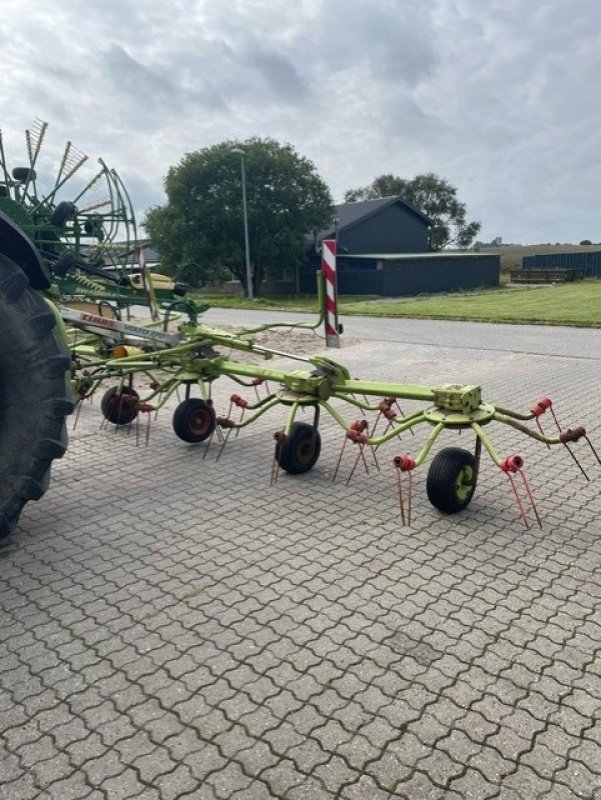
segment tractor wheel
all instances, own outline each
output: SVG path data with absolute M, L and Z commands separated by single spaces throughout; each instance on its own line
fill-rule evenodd
M 139 415 L 138 404 L 139 395 L 133 388 L 125 386 L 121 387 L 116 386 L 107 390 L 104 394 L 101 400 L 101 412 L 106 420 L 118 426 L 128 425 Z
M 0 254 L 0 538 L 7 536 L 13 529 L 26 502 L 39 499 L 48 488 L 51 462 L 64 454 L 67 444 L 65 418 L 74 408 L 67 377 L 70 361 L 66 347 L 54 329 L 55 317 L 41 296 L 31 288 L 23 271 L 9 259 Z
M 216 417 L 214 409 L 210 403 L 198 398 L 190 398 L 179 404 L 174 413 L 172 422 L 173 428 L 177 436 L 184 441 L 191 443 L 199 443 L 210 437 L 214 430 Z
M 290 474 L 302 474 L 312 469 L 319 457 L 321 449 L 321 438 L 318 430 L 308 423 L 294 422 L 290 435 L 285 440 L 276 442 L 276 458 L 281 468 Z
M 428 499 L 433 506 L 444 513 L 456 513 L 467 507 L 471 501 L 475 491 L 477 478 L 475 459 L 472 453 L 464 449 L 453 447 L 449 447 L 441 450 L 433 459 L 428 472 L 426 485 Z

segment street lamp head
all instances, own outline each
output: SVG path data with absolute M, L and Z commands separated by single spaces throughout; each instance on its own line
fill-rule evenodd
M 232 153 L 241 155 L 245 155 L 245 151 L 240 148 L 235 148 L 231 150 Z

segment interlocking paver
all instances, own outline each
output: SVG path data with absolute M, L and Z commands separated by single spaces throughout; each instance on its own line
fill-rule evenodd
M 135 446 L 135 436 L 99 428 L 97 407 L 84 405 L 66 457 L 55 465 L 52 492 L 25 512 L 19 534 L 8 542 L 3 567 L 3 623 L 0 629 L 0 781 L 5 800 L 217 800 L 353 800 L 406 799 L 589 800 L 601 791 L 601 669 L 598 655 L 601 638 L 601 499 L 593 486 L 566 479 L 561 459 L 508 430 L 498 434 L 508 452 L 523 452 L 543 516 L 543 530 L 521 528 L 510 495 L 488 460 L 482 462 L 481 484 L 469 510 L 455 518 L 442 517 L 425 503 L 425 470 L 416 470 L 413 526 L 401 528 L 394 479 L 385 451 L 380 473 L 357 471 L 350 486 L 330 482 L 342 440 L 339 428 L 322 419 L 323 455 L 313 471 L 297 478 L 285 475 L 269 486 L 276 411 L 235 437 L 217 462 L 215 448 L 187 446 L 172 436 L 168 410 L 159 416 L 148 448 Z M 499 404 L 529 407 L 541 391 L 566 396 L 565 417 L 590 424 L 592 440 L 601 440 L 601 428 L 588 413 L 599 395 L 600 333 L 521 329 L 498 338 L 499 329 L 450 323 L 386 321 L 362 328 L 369 341 L 343 344 L 342 359 L 354 374 L 422 383 L 447 378 L 481 382 Z M 215 406 L 227 406 L 231 386 L 215 384 Z M 527 359 L 513 357 L 525 337 L 536 345 Z M 419 446 L 417 435 L 394 445 L 411 453 Z M 398 339 L 414 343 L 400 357 Z M 490 349 L 473 349 L 476 338 Z M 471 349 L 456 347 L 456 336 Z
M 23 774 L 23 770 L 21 766 L 20 761 L 17 757 L 9 753 L 3 748 L 0 751 L 0 786 L 5 785 L 17 779 Z
M 163 780 L 165 776 L 173 772 L 177 766 L 177 762 L 173 760 L 168 750 L 162 747 L 158 747 L 148 754 L 138 755 L 129 762 L 133 766 L 143 782 L 147 785 L 156 785 L 160 779 Z
M 135 734 L 137 730 L 131 720 L 123 716 L 117 716 L 105 722 L 101 722 L 95 725 L 92 723 L 94 729 L 98 734 L 106 747 L 110 747 L 114 746 L 121 741 L 129 738 Z
M 109 797 L 118 797 L 122 799 L 138 797 L 146 789 L 145 785 L 141 782 L 137 773 L 133 768 L 128 767 L 124 767 L 122 771 L 117 775 L 103 781 L 102 787 Z
M 426 775 L 420 772 L 415 772 L 409 780 L 401 783 L 395 788 L 401 797 L 407 800 L 443 800 L 446 796 L 446 790 L 434 785 Z
M 302 783 L 291 789 L 288 793 L 289 800 L 328 800 L 330 794 L 320 782 L 314 778 L 308 777 Z
M 127 766 L 121 761 L 118 753 L 114 751 L 109 750 L 104 752 L 101 756 L 85 761 L 81 768 L 82 771 L 86 776 L 90 784 L 95 787 L 101 787 L 105 782 L 122 774 Z
M 42 800 L 48 800 L 49 796 L 48 793 L 40 788 L 35 781 L 33 775 L 29 773 L 22 773 L 19 777 L 6 783 L 2 787 L 6 800 L 30 800 L 34 798 Z
M 92 759 L 101 757 L 106 749 L 106 740 L 102 738 L 98 732 L 95 732 L 86 734 L 85 738 L 79 739 L 69 744 L 65 749 L 69 757 L 70 763 L 75 767 L 79 767 L 87 761 Z
M 387 792 L 382 790 L 367 776 L 363 776 L 355 783 L 342 789 L 340 796 L 341 800 L 362 800 L 365 798 L 373 798 L 373 800 L 385 800 L 389 796 Z
M 571 760 L 568 764 L 565 769 L 558 771 L 554 776 L 554 781 L 570 787 L 572 791 L 581 797 L 586 798 L 590 797 L 593 790 L 600 785 L 599 773 L 594 772 L 585 764 L 579 761 Z
M 482 774 L 487 781 L 494 785 L 500 785 L 505 777 L 513 772 L 515 768 L 515 763 L 505 757 L 494 747 L 484 746 L 477 752 L 469 757 L 467 763 L 470 769 L 475 769 Z
M 540 777 L 533 769 L 522 767 L 504 780 L 504 786 L 515 789 L 521 797 L 527 798 L 543 796 L 551 787 L 551 783 L 547 780 Z
M 285 758 L 280 758 L 276 764 L 268 767 L 262 771 L 260 777 L 267 785 L 272 793 L 286 796 L 289 791 L 295 787 L 303 783 L 304 777 L 297 772 L 295 764 L 292 760 Z
M 453 790 L 461 797 L 470 798 L 470 800 L 484 800 L 496 798 L 499 792 L 499 783 L 489 781 L 478 769 L 467 769 L 464 774 L 451 784 Z M 532 799 L 537 795 L 531 795 Z
M 442 750 L 436 748 L 431 750 L 427 756 L 419 761 L 419 770 L 424 772 L 436 786 L 446 786 L 465 772 L 465 766 L 451 758 L 447 753 Z
M 582 798 L 577 794 L 573 792 L 565 785 L 556 783 L 548 792 L 541 797 L 541 800 L 582 800 Z M 595 795 L 595 790 L 593 789 L 589 800 L 597 800 L 601 795 Z
M 559 756 L 543 743 L 539 737 L 530 751 L 521 757 L 521 762 L 533 769 L 542 777 L 548 780 L 553 781 L 555 775 L 567 765 L 568 756 Z

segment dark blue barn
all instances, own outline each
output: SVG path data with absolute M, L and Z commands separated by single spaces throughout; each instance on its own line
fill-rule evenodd
M 500 256 L 432 250 L 430 244 L 432 220 L 400 196 L 335 205 L 335 216 L 331 226 L 309 237 L 306 261 L 300 268 L 287 270 L 276 280 L 269 280 L 264 287 L 266 293 L 314 293 L 316 284 L 315 273 L 320 266 L 321 241 L 334 238 L 337 242 L 337 260 L 338 288 L 340 294 L 399 296 L 452 291 L 498 285 L 500 274 Z
M 316 237 L 318 246 L 323 239 L 337 239 L 340 256 L 346 252 L 356 255 L 378 253 L 426 252 L 430 250 L 430 232 L 432 220 L 399 196 L 364 201 L 343 204 L 335 206 L 335 217 L 331 227 L 318 233 Z

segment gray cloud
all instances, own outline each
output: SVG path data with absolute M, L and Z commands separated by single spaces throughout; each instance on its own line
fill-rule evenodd
M 102 53 L 99 60 L 102 73 L 115 97 L 124 97 L 129 104 L 131 109 L 139 117 L 142 112 L 146 121 L 152 121 L 155 127 L 165 124 L 160 116 L 166 112 L 169 116 L 180 113 L 182 94 L 178 86 L 166 76 L 166 70 L 158 66 L 150 68 L 134 58 L 120 45 L 113 44 L 108 51 Z
M 260 51 L 252 54 L 250 60 L 258 69 L 262 76 L 264 81 L 276 97 L 281 97 L 283 101 L 293 103 L 307 95 L 307 88 L 292 63 L 283 56 L 274 52 Z
M 436 0 L 418 5 L 411 0 L 269 0 L 152 4 L 136 0 L 92 0 L 84 8 L 75 0 L 56 0 L 50 12 L 34 0 L 22 0 L 3 9 L 3 70 L 0 81 L 4 134 L 11 153 L 22 153 L 22 130 L 35 114 L 51 122 L 46 151 L 48 164 L 56 164 L 65 138 L 93 155 L 101 155 L 128 177 L 137 209 L 161 201 L 163 176 L 185 153 L 232 137 L 269 136 L 293 144 L 299 152 L 313 160 L 338 199 L 347 188 L 364 184 L 385 171 L 407 176 L 432 169 L 456 185 L 471 217 L 483 221 L 482 236 L 518 241 L 578 241 L 582 238 L 601 240 L 597 211 L 601 169 L 597 131 L 601 122 L 601 89 L 594 78 L 601 70 L 601 5 L 594 0 L 486 0 Z

